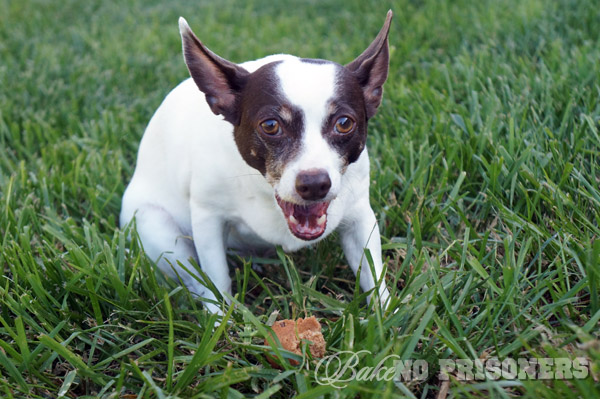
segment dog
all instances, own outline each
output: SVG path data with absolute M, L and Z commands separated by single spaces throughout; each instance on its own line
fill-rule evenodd
M 232 294 L 226 254 L 228 248 L 240 251 L 260 250 L 280 246 L 288 253 L 319 242 L 337 229 L 345 256 L 354 273 L 360 272 L 360 286 L 385 307 L 391 297 L 384 281 L 380 237 L 376 219 L 369 200 L 369 160 L 366 147 L 367 124 L 380 105 L 389 67 L 388 37 L 392 14 L 391 9 L 379 34 L 362 54 L 345 66 L 327 60 L 298 58 L 290 55 L 274 55 L 237 65 L 213 53 L 195 35 L 184 18 L 178 19 L 185 61 L 191 76 L 170 92 L 150 120 L 140 144 L 135 171 L 123 197 L 120 224 L 125 227 L 135 218 L 135 225 L 145 253 L 167 274 L 180 279 L 191 293 L 200 297 L 210 312 L 222 314 L 222 305 L 193 268 L 191 260 L 195 260 L 220 293 Z M 373 268 L 366 259 L 365 248 L 370 252 Z

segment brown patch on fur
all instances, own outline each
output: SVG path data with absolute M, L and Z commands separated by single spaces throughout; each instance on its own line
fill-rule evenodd
M 366 105 L 363 95 L 363 91 L 355 76 L 342 66 L 338 68 L 336 79 L 336 94 L 327 108 L 332 111 L 323 126 L 323 135 L 330 144 L 340 155 L 344 161 L 344 169 L 347 165 L 356 161 L 362 152 L 365 146 L 367 134 L 367 126 L 368 122 Z M 353 132 L 346 134 L 340 134 L 335 131 L 335 125 L 338 119 L 343 116 L 351 117 L 357 124 Z
M 275 70 L 280 60 L 263 66 L 250 75 L 241 95 L 241 113 L 240 124 L 234 128 L 234 137 L 239 151 L 246 162 L 266 177 L 271 184 L 275 184 L 280 178 L 287 163 L 295 157 L 300 147 L 299 143 L 303 133 L 304 125 L 302 112 L 289 103 L 280 90 L 279 82 Z M 259 124 L 268 119 L 276 119 L 279 123 L 282 131 L 278 134 L 271 136 L 265 134 L 260 131 Z
M 285 105 L 280 106 L 279 114 L 280 116 L 285 123 L 290 124 L 293 122 L 293 114 L 291 109 Z

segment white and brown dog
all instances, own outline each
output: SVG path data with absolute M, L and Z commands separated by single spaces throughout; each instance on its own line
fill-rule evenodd
M 226 248 L 242 250 L 268 248 L 279 245 L 286 251 L 295 251 L 319 241 L 337 229 L 347 261 L 356 274 L 361 264 L 360 286 L 365 292 L 378 286 L 380 304 L 388 304 L 389 293 L 383 280 L 380 236 L 375 216 L 369 201 L 369 161 L 366 148 L 367 124 L 380 104 L 389 64 L 388 35 L 392 15 L 391 10 L 378 36 L 360 56 L 345 66 L 327 60 L 303 59 L 288 55 L 275 55 L 237 65 L 217 56 L 201 43 L 182 17 L 179 22 L 185 61 L 191 75 L 168 95 L 151 120 L 140 144 L 136 169 L 123 198 L 120 222 L 123 227 L 135 217 L 137 230 L 145 252 L 166 273 L 179 277 L 191 292 L 205 298 L 205 306 L 214 313 L 222 311 L 213 293 L 205 288 L 198 277 L 187 273 L 177 262 L 194 272 L 189 259 L 194 258 L 220 292 L 232 292 L 226 257 Z M 374 265 L 374 276 L 365 258 L 365 248 L 369 249 Z

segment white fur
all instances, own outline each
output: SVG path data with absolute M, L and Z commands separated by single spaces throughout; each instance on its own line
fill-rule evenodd
M 136 216 L 136 226 L 145 251 L 165 273 L 179 276 L 190 291 L 207 299 L 206 305 L 212 312 L 220 312 L 220 306 L 214 303 L 215 297 L 192 275 L 179 266 L 179 262 L 193 272 L 189 259 L 194 257 L 221 292 L 232 292 L 225 252 L 227 248 L 247 249 L 264 248 L 280 245 L 287 251 L 294 251 L 311 244 L 292 235 L 274 196 L 274 189 L 260 173 L 246 164 L 240 155 L 233 139 L 231 124 L 214 115 L 192 79 L 188 79 L 175 88 L 165 99 L 152 118 L 140 143 L 137 164 L 133 177 L 124 194 L 120 222 L 123 227 Z M 343 175 L 339 172 L 340 158 L 321 137 L 320 127 L 328 108 L 328 100 L 335 90 L 332 67 L 300 63 L 294 56 L 276 55 L 241 65 L 251 72 L 267 63 L 277 60 L 283 61 L 278 68 L 283 93 L 304 111 L 307 127 L 300 156 L 286 170 L 278 189 L 290 196 L 296 172 L 315 164 L 328 170 L 332 181 L 331 196 L 335 196 L 329 207 L 326 232 L 317 241 L 339 228 L 343 248 L 351 268 L 356 271 L 362 262 L 361 288 L 371 290 L 376 284 L 363 257 L 363 248 L 369 248 L 375 262 L 375 277 L 380 280 L 382 272 L 380 239 L 375 217 L 369 203 L 369 160 L 365 150 Z M 307 86 L 297 77 L 307 73 L 318 83 Z M 384 283 L 379 290 L 383 303 L 387 302 L 389 295 Z
M 335 93 L 335 81 L 336 73 L 334 64 L 316 64 L 304 62 L 296 59 L 279 64 L 276 71 L 280 80 L 282 92 L 292 104 L 302 110 L 304 115 L 305 129 L 303 133 L 300 152 L 296 159 L 288 164 L 278 184 L 275 188 L 279 196 L 286 201 L 297 202 L 302 201 L 295 189 L 296 176 L 302 171 L 313 169 L 322 169 L 328 172 L 331 182 L 331 187 L 325 200 L 329 201 L 336 197 L 340 187 L 342 161 L 339 155 L 329 144 L 322 135 L 322 127 L 330 109 L 329 104 Z M 298 80 L 298 75 L 305 78 Z

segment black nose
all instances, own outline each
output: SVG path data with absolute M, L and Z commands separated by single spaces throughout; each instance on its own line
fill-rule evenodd
M 325 197 L 331 187 L 331 181 L 327 172 L 322 169 L 313 169 L 300 172 L 297 176 L 295 186 L 297 192 L 304 200 L 319 200 Z

